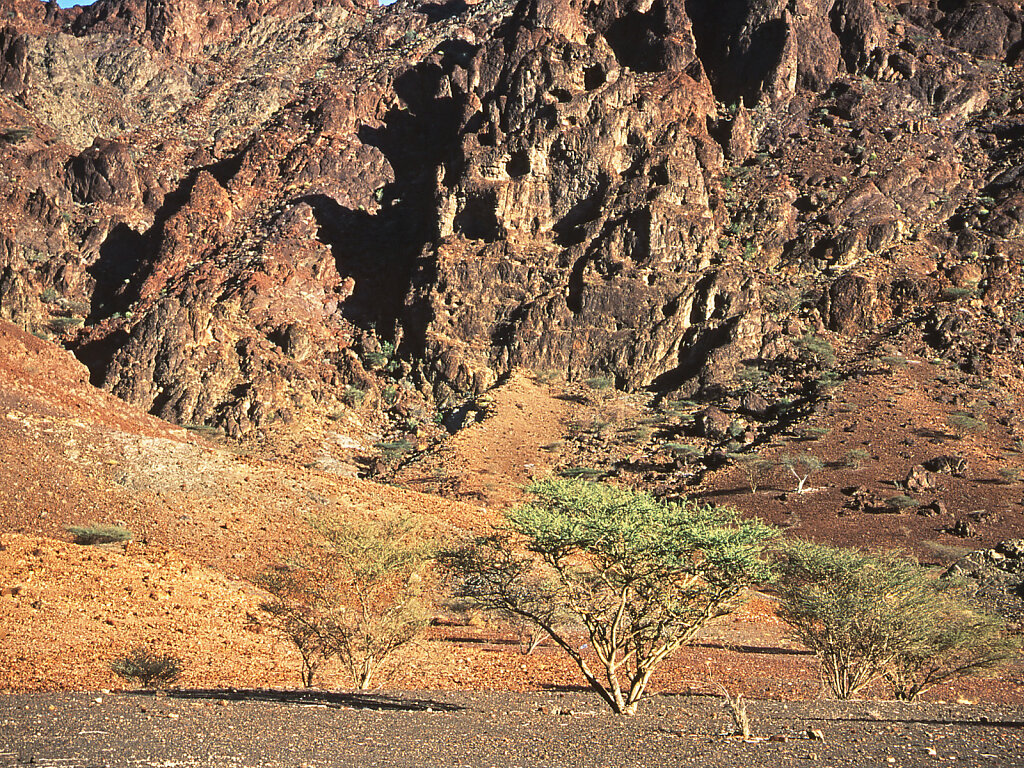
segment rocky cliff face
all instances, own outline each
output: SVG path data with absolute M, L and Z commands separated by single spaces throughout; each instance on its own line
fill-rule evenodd
M 1021 229 L 1024 225 L 1022 11 L 1009 0 L 874 2 L 867 0 L 694 0 L 411 2 L 380 9 L 361 3 L 102 0 L 87 10 L 64 11 L 32 0 L 1 0 L 9 21 L 0 34 L 3 217 L 0 226 L 0 316 L 64 339 L 89 366 L 95 382 L 165 418 L 276 440 L 282 451 L 313 434 L 325 461 L 380 436 L 386 422 L 408 424 L 481 392 L 516 366 L 613 377 L 617 386 L 695 394 L 727 385 L 747 362 L 791 359 L 806 333 L 884 334 L 909 322 L 926 332 L 935 350 L 980 373 L 1011 372 L 1019 360 Z

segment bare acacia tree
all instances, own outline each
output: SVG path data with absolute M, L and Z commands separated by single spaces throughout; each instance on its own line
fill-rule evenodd
M 279 630 L 289 638 L 302 656 L 302 683 L 309 688 L 320 665 L 331 657 L 339 658 L 360 690 L 369 689 L 384 660 L 415 637 L 428 623 L 421 597 L 422 572 L 430 557 L 429 546 L 424 542 L 413 524 L 403 519 L 392 518 L 381 521 L 344 522 L 336 521 L 316 521 L 317 539 L 305 545 L 293 560 L 262 576 L 261 583 L 274 597 L 263 606 Z
M 645 494 L 581 480 L 552 479 L 531 485 L 535 500 L 509 513 L 507 529 L 441 556 L 441 562 L 457 575 L 459 595 L 473 599 L 484 608 L 521 617 L 540 627 L 576 663 L 587 682 L 616 714 L 634 714 L 655 668 L 714 618 L 730 613 L 742 603 L 747 584 L 769 577 L 769 569 L 762 556 L 765 543 L 774 535 L 772 529 L 756 521 L 741 521 L 735 511 L 692 502 L 662 503 Z M 583 625 L 590 642 L 582 645 L 566 631 L 570 625 Z M 574 624 L 566 625 L 566 616 L 574 617 Z
M 807 454 L 790 454 L 780 457 L 780 463 L 785 466 L 797 481 L 796 493 L 803 493 L 807 490 L 805 484 L 811 475 L 823 469 L 823 463 L 817 457 Z

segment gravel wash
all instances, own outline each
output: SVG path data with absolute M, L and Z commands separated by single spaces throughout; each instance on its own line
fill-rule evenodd
M 1024 766 L 1024 710 L 1018 708 L 860 701 L 848 703 L 749 701 L 754 736 L 748 742 L 730 735 L 731 722 L 719 698 L 659 695 L 643 703 L 639 716 L 623 719 L 605 711 L 596 697 L 575 691 L 534 694 L 403 692 L 360 694 L 274 690 L 182 690 L 163 693 L 41 693 L 0 695 L 0 768 L 29 765 L 92 768 L 115 766 L 317 768 L 324 766 L 466 766 L 472 768 L 602 767 L 635 766 L 767 767 L 816 764 L 827 766 L 918 766 L 948 764 L 977 767 Z

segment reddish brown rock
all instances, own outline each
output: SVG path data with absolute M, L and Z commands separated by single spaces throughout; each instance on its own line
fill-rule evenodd
M 61 333 L 111 391 L 173 419 L 218 425 L 235 434 L 295 429 L 350 413 L 356 387 L 370 422 L 466 400 L 518 367 L 559 370 L 570 378 L 610 375 L 622 389 L 678 390 L 680 394 L 727 392 L 740 370 L 800 364 L 793 337 L 830 331 L 884 333 L 897 316 L 917 325 L 934 351 L 973 371 L 1014 364 L 1021 356 L 1009 305 L 1020 292 L 1018 240 L 1024 226 L 1024 162 L 1016 142 L 1024 97 L 1012 76 L 983 59 L 1012 59 L 1019 47 L 1019 14 L 1009 2 L 876 4 L 868 0 L 597 2 L 547 0 L 463 5 L 404 2 L 382 11 L 369 3 L 258 2 L 106 0 L 76 11 L 7 0 L 11 15 L 2 36 L 3 142 L 2 311 L 40 333 L 85 325 Z M 963 312 L 941 292 L 971 273 L 986 314 Z
M 855 335 L 873 329 L 891 317 L 891 311 L 886 302 L 880 297 L 877 286 L 868 278 L 862 275 L 846 274 L 839 278 L 830 286 L 823 305 L 823 317 L 828 327 L 832 330 Z
M 121 205 L 131 205 L 139 201 L 141 194 L 139 180 L 130 148 L 124 143 L 97 138 L 93 145 L 71 161 L 68 170 L 72 193 L 77 201 L 86 203 L 99 202 Z
M 14 96 L 23 95 L 27 84 L 29 72 L 28 61 L 28 47 L 27 38 L 21 34 L 14 27 L 8 26 L 0 30 L 0 89 Z
M 969 0 L 950 12 L 942 23 L 943 32 L 950 42 L 980 58 L 1000 60 L 1019 57 L 1024 19 L 1019 3 L 1008 0 Z

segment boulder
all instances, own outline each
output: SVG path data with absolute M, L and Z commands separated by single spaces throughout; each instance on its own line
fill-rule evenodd
M 1002 0 L 967 0 L 949 13 L 945 18 L 941 26 L 943 33 L 950 43 L 980 58 L 1001 61 L 1007 60 L 1011 52 L 1016 53 L 1022 38 L 1022 13 L 1019 3 Z
M 908 492 L 919 493 L 936 488 L 934 477 L 931 473 L 927 471 L 923 465 L 915 465 L 909 472 L 904 481 L 904 486 Z
M 832 283 L 822 302 L 822 317 L 828 329 L 850 335 L 854 335 L 872 330 L 891 317 L 891 311 L 885 302 L 880 299 L 878 290 L 873 280 L 865 276 L 853 274 L 844 274 Z
M 76 201 L 86 203 L 108 203 L 116 205 L 134 205 L 141 199 L 141 188 L 135 162 L 130 148 L 125 143 L 97 138 L 92 145 L 68 163 L 69 185 Z
M 700 435 L 712 439 L 722 439 L 728 436 L 728 431 L 733 419 L 717 407 L 711 406 L 695 414 L 695 425 Z

